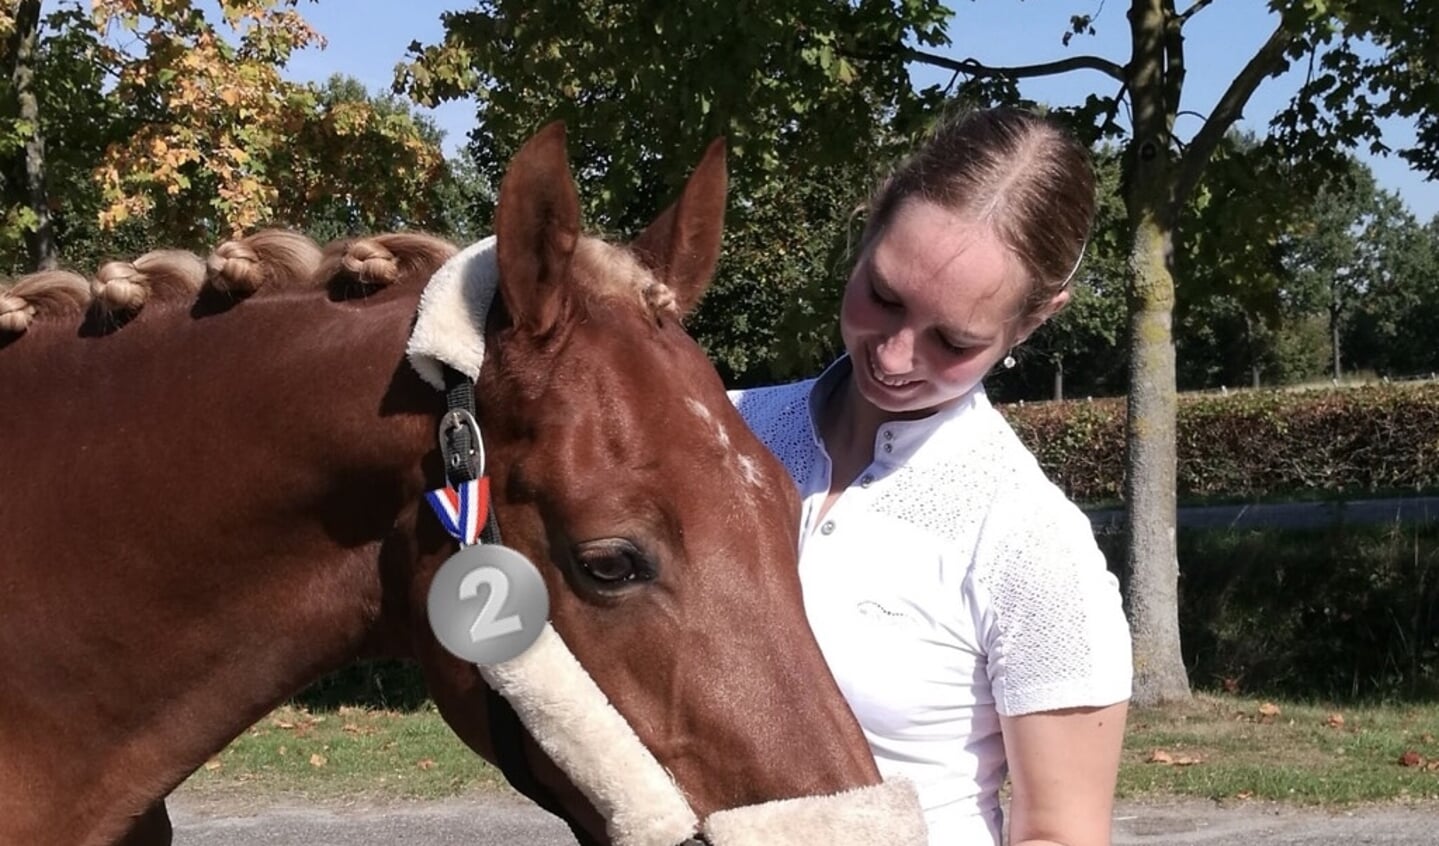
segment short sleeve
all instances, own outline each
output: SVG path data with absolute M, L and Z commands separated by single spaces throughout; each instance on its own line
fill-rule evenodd
M 1007 716 L 1067 708 L 1107 706 L 1130 698 L 1132 679 L 1132 650 L 1117 583 L 1096 543 L 1087 517 L 1046 481 L 1042 490 L 1001 494 L 982 528 L 970 573 L 981 640 L 997 711 Z

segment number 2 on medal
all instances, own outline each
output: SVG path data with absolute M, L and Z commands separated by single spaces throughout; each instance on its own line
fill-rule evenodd
M 478 567 L 465 575 L 459 586 L 459 599 L 466 600 L 477 598 L 480 585 L 489 587 L 489 593 L 469 631 L 472 642 L 477 642 L 519 631 L 523 628 L 519 616 L 513 614 L 499 619 L 495 619 L 503 608 L 509 592 L 509 580 L 501 570 L 493 567 Z

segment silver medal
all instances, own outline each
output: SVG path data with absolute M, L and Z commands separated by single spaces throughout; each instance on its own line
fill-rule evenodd
M 531 646 L 541 633 L 549 615 L 548 592 L 538 570 L 527 558 L 515 550 L 501 545 L 480 544 L 463 548 L 440 567 L 429 589 L 427 607 L 430 624 L 437 639 L 450 652 L 460 658 L 478 664 L 496 664 L 518 656 Z

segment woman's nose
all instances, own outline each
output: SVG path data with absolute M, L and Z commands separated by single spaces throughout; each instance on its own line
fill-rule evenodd
M 913 357 L 913 333 L 907 329 L 902 329 L 887 336 L 876 348 L 876 362 L 886 375 L 902 375 L 911 372 Z

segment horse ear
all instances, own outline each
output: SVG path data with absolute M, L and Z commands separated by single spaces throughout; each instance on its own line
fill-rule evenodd
M 513 158 L 501 183 L 495 218 L 500 293 L 515 325 L 539 335 L 549 332 L 562 318 L 567 297 L 565 284 L 580 232 L 579 201 L 566 153 L 566 130 L 563 122 L 550 123 L 528 140 Z
M 720 252 L 726 203 L 727 177 L 725 139 L 719 138 L 712 142 L 687 182 L 678 200 L 654 220 L 631 244 L 631 250 L 674 292 L 680 314 L 688 314 L 699 301 L 710 282 Z

